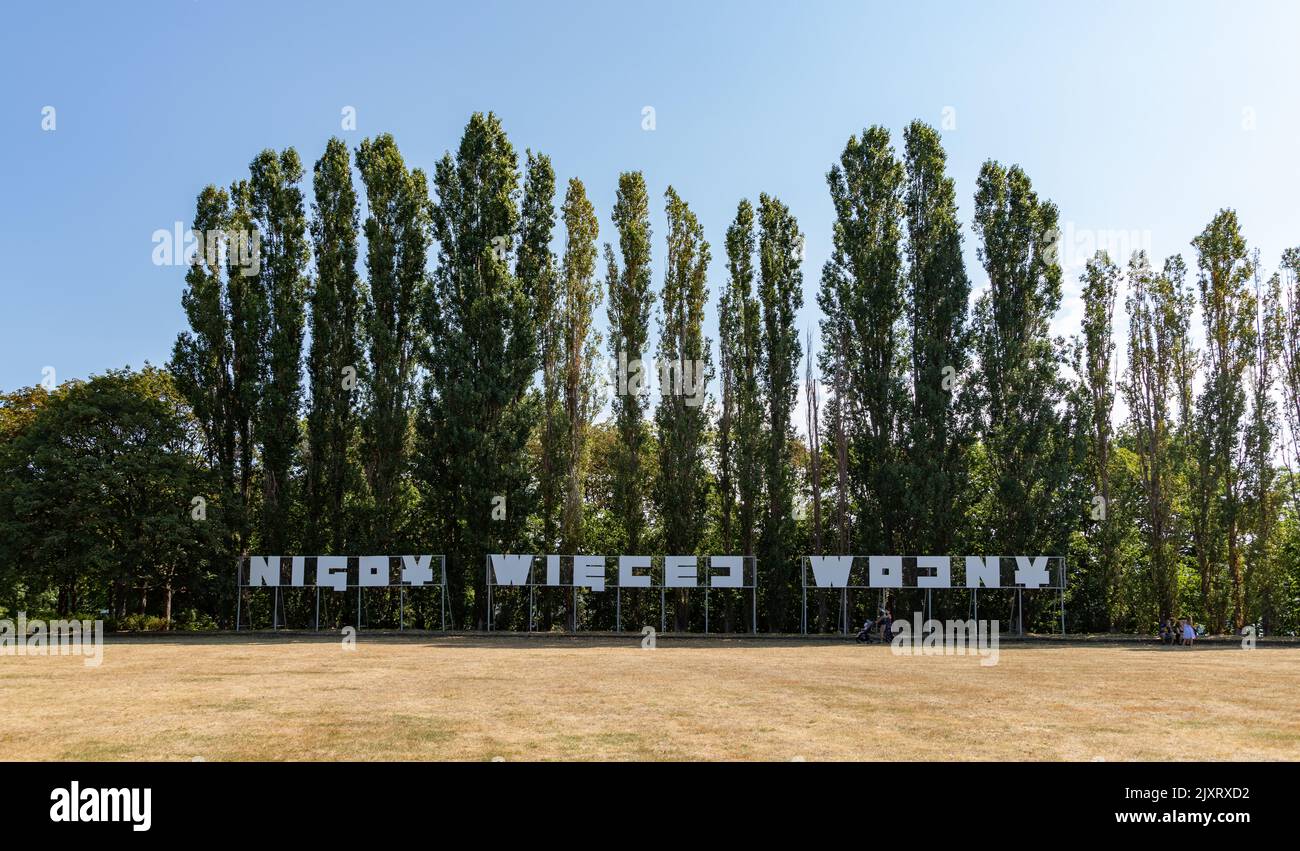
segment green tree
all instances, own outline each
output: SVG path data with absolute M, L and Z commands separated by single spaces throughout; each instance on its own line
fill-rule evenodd
M 1128 264 L 1129 291 L 1126 306 L 1129 322 L 1127 379 L 1122 383 L 1137 457 L 1143 502 L 1143 521 L 1151 585 L 1160 618 L 1173 618 L 1176 613 L 1180 531 L 1176 511 L 1180 491 L 1177 448 L 1178 362 L 1188 347 L 1192 302 L 1185 286 L 1185 268 L 1180 256 L 1169 258 L 1159 276 L 1152 270 L 1145 252 L 1136 252 Z
M 1064 504 L 1071 472 L 1071 412 L 1060 370 L 1064 358 L 1063 343 L 1050 335 L 1050 323 L 1061 301 L 1061 271 L 1053 252 L 1058 220 L 1056 206 L 1038 198 L 1027 175 L 1016 165 L 1008 169 L 993 161 L 984 163 L 979 176 L 975 201 L 975 230 L 981 241 L 978 254 L 990 281 L 988 289 L 977 301 L 974 324 L 975 349 L 979 362 L 976 383 L 982 410 L 981 439 L 988 468 L 986 498 L 978 529 L 971 532 L 987 552 L 1064 552 L 1074 519 L 1081 516 L 1081 506 Z
M 555 175 L 549 157 L 528 151 L 524 193 L 519 225 L 520 241 L 515 271 L 521 287 L 534 306 L 534 322 L 542 371 L 541 422 L 539 430 L 538 491 L 542 523 L 542 546 L 551 549 L 558 544 L 559 516 L 565 498 L 562 492 L 565 472 L 564 456 L 561 356 L 563 340 L 558 316 L 559 284 L 555 257 L 550 245 L 556 218 L 554 205 Z
M 742 200 L 726 236 L 729 279 L 719 301 L 720 361 L 723 400 L 717 435 L 722 546 L 729 551 L 737 548 L 746 556 L 756 556 L 758 520 L 760 515 L 763 480 L 763 401 L 759 381 L 761 346 L 761 317 L 759 304 L 753 293 L 756 243 L 754 232 L 754 209 L 748 200 Z
M 525 450 L 539 406 L 531 387 L 538 364 L 534 309 L 519 279 L 511 271 L 512 238 L 520 225 L 516 198 L 519 182 L 516 154 L 495 114 L 475 113 L 467 124 L 455 157 L 446 153 L 435 168 L 436 203 L 433 208 L 433 231 L 440 247 L 432 292 L 426 301 L 425 322 L 432 345 L 426 353 L 427 378 L 422 397 L 421 435 L 423 462 L 421 478 L 437 514 L 448 549 L 452 609 L 456 621 L 466 623 L 467 588 L 482 589 L 483 554 L 510 551 L 522 544 L 525 524 L 533 509 L 532 473 Z M 484 596 L 474 593 L 475 618 L 481 622 L 486 616 Z
M 248 184 L 244 181 L 233 184 L 229 193 L 210 184 L 198 195 L 193 231 L 205 236 L 205 250 L 198 253 L 186 273 L 186 288 L 181 300 L 190 328 L 179 335 L 174 346 L 171 367 L 178 390 L 190 405 L 204 435 L 204 448 L 219 473 L 230 551 L 246 555 L 250 544 L 250 505 L 255 467 L 254 428 L 265 375 L 262 341 L 268 302 L 258 276 L 253 274 L 255 264 L 238 262 L 238 253 L 224 250 L 233 242 L 252 242 Z M 223 234 L 215 244 L 211 236 Z
M 299 416 L 302 405 L 302 351 L 309 252 L 302 192 L 298 185 L 304 173 L 296 150 L 289 148 L 279 154 L 266 149 L 250 163 L 249 197 L 252 220 L 260 235 L 259 285 L 265 294 L 264 338 L 266 378 L 263 386 L 255 429 L 261 453 L 262 471 L 261 546 L 269 552 L 283 552 L 289 546 L 289 511 L 294 503 L 290 479 L 300 440 Z
M 363 369 L 359 321 L 361 289 L 358 271 L 358 221 L 357 196 L 352 182 L 350 156 L 346 144 L 334 137 L 314 167 L 314 202 L 311 226 L 316 272 L 310 298 L 311 343 L 308 359 L 310 390 L 305 467 L 306 549 L 318 552 L 328 546 L 336 553 L 346 553 L 348 542 L 345 497 L 355 482 L 349 451 L 357 420 L 357 386 Z
M 900 339 L 904 294 L 901 243 L 903 167 L 894 154 L 887 129 L 872 126 L 859 137 L 851 136 L 839 160 L 826 175 L 835 211 L 832 258 L 824 265 L 818 301 L 822 309 L 823 371 L 828 374 L 835 395 L 830 416 L 833 431 L 842 432 L 841 493 L 848 487 L 854 497 L 859 543 L 868 552 L 894 552 L 900 544 L 904 482 L 900 445 L 901 418 L 907 402 L 902 380 L 904 351 Z
M 588 464 L 588 433 L 599 403 L 598 385 L 594 367 L 600 348 L 601 336 L 592 330 L 593 312 L 603 296 L 596 275 L 598 221 L 581 181 L 574 177 L 569 183 L 562 211 L 567 236 L 562 268 L 559 313 L 562 335 L 561 345 L 564 397 L 564 422 L 567 488 L 561 527 L 562 552 L 581 553 L 584 543 L 584 485 Z
M 1246 413 L 1246 373 L 1254 362 L 1256 302 L 1249 283 L 1255 271 L 1234 211 L 1222 210 L 1192 243 L 1198 253 L 1198 287 L 1205 332 L 1205 386 L 1198 400 L 1199 509 L 1204 519 L 1215 515 L 1226 546 L 1226 562 L 1234 627 L 1238 630 L 1244 625 L 1242 553 L 1243 470 L 1247 467 L 1245 423 Z M 1197 547 L 1202 579 L 1202 601 L 1217 630 L 1222 631 L 1226 614 L 1213 598 L 1215 561 L 1212 556 L 1211 528 L 1203 519 Z
M 910 333 L 911 408 L 905 428 L 907 483 L 905 508 L 912 519 L 907 551 L 950 552 L 961 528 L 966 476 L 965 462 L 971 439 L 969 416 L 959 392 L 969 366 L 969 336 L 967 322 L 970 283 L 965 269 L 954 179 L 946 175 L 946 157 L 938 132 L 917 120 L 904 133 L 905 178 L 903 204 L 907 228 L 905 295 L 906 325 Z
M 25 564 L 22 580 L 33 590 L 47 587 L 57 591 L 55 610 L 61 617 L 106 608 L 120 617 L 130 608 L 146 612 L 150 591 L 162 592 L 157 610 L 170 622 L 174 594 L 180 588 L 196 593 L 210 581 L 223 534 L 216 479 L 203 464 L 199 429 L 167 372 L 149 366 L 141 371 L 117 370 L 64 386 L 48 397 L 20 434 L 0 445 L 0 549 L 5 561 Z
M 648 395 L 645 391 L 646 365 L 642 362 L 648 353 L 649 317 L 653 301 L 650 264 L 651 229 L 649 219 L 648 192 L 641 172 L 624 172 L 619 178 L 613 221 L 619 236 L 621 267 L 611 244 L 605 243 L 608 299 L 609 351 L 618 366 L 615 394 L 612 399 L 613 417 L 618 437 L 612 456 L 611 509 L 621 531 L 618 546 L 621 552 L 638 553 L 645 539 L 648 477 L 645 457 L 650 441 L 645 416 Z
M 1279 416 L 1276 398 L 1278 369 L 1284 337 L 1284 327 L 1280 273 L 1272 276 L 1262 285 L 1258 275 L 1259 263 L 1257 253 L 1252 262 L 1255 271 L 1254 294 L 1257 310 L 1254 320 L 1255 350 L 1249 369 L 1250 410 L 1245 439 L 1248 464 L 1244 470 L 1243 490 L 1250 513 L 1250 538 L 1244 580 L 1244 593 L 1251 618 L 1259 617 L 1265 634 L 1271 634 L 1278 620 L 1283 584 L 1278 558 L 1280 494 L 1274 456 L 1278 449 Z
M 659 439 L 660 471 L 655 487 L 655 502 L 662 525 L 665 553 L 681 555 L 697 554 L 705 533 L 707 479 L 704 450 L 709 419 L 707 408 L 707 384 L 711 377 L 710 345 L 703 332 L 703 317 L 707 296 L 707 270 L 711 252 L 698 219 L 672 187 L 665 192 L 668 223 L 667 265 L 661 299 L 663 314 L 658 350 L 660 369 L 660 398 L 655 417 Z M 677 605 L 677 629 L 685 629 L 685 605 Z
M 384 552 L 394 545 L 403 521 L 401 483 L 409 462 L 411 420 L 417 354 L 426 343 L 416 312 L 427 299 L 426 257 L 430 247 L 427 178 L 421 169 L 408 169 L 391 134 L 364 140 L 357 151 L 357 163 L 366 192 L 368 215 L 364 223 L 368 284 L 363 308 L 362 327 L 368 358 L 362 449 L 363 469 L 373 503 L 373 515 L 367 544 Z M 435 350 L 441 341 L 436 335 L 430 338 Z
M 1100 251 L 1087 261 L 1083 277 L 1083 297 L 1084 313 L 1082 324 L 1084 351 L 1083 379 L 1091 413 L 1089 458 L 1094 495 L 1092 517 L 1097 523 L 1099 564 L 1108 628 L 1114 629 L 1113 614 L 1118 603 L 1117 596 L 1119 590 L 1118 531 L 1111 507 L 1111 466 L 1113 435 L 1112 419 L 1115 395 L 1112 377 L 1114 348 L 1113 323 L 1114 308 L 1117 297 L 1120 271 L 1105 251 Z
M 782 202 L 763 194 L 759 206 L 759 278 L 758 295 L 762 310 L 759 368 L 761 393 L 766 404 L 765 419 L 764 476 L 767 498 L 761 531 L 759 556 L 766 575 L 764 584 L 769 590 L 768 618 L 779 628 L 785 628 L 791 607 L 791 579 L 797 572 L 793 563 L 795 527 L 794 512 L 795 484 L 791 446 L 794 441 L 793 412 L 797 394 L 798 366 L 802 353 L 795 316 L 802 305 L 802 269 L 803 238 L 795 218 Z

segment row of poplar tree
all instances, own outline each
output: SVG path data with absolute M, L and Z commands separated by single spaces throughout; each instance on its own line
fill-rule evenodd
M 1222 210 L 1193 242 L 1195 273 L 1176 255 L 1156 270 L 1144 252 L 1114 260 L 1101 251 L 1085 265 L 1082 330 L 1067 340 L 1050 330 L 1063 298 L 1057 211 L 1020 168 L 987 161 L 978 175 L 972 224 L 988 286 L 972 304 L 957 199 L 938 132 L 917 121 L 904 130 L 900 151 L 880 126 L 851 138 L 826 177 L 834 207 L 833 250 L 817 286 L 820 349 L 801 335 L 803 236 L 789 207 L 767 194 L 741 202 L 725 234 L 726 281 L 717 286 L 717 364 L 704 322 L 712 248 L 690 206 L 670 186 L 664 194 L 667 252 L 655 289 L 649 192 L 641 172 L 620 174 L 610 237 L 600 246 L 598 217 L 580 180 L 571 178 L 560 199 L 550 158 L 527 151 L 522 163 L 494 114 L 476 114 L 431 175 L 407 166 L 391 135 L 364 140 L 354 152 L 334 138 L 312 168 L 310 215 L 298 153 L 263 151 L 245 179 L 200 193 L 193 225 L 198 232 L 257 232 L 260 264 L 253 275 L 232 257 L 196 256 L 182 298 L 188 322 L 166 371 L 146 371 L 141 393 L 165 399 L 195 437 L 188 449 L 205 489 L 204 535 L 122 564 L 109 581 L 60 577 L 60 609 L 78 581 L 104 587 L 114 610 L 147 609 L 150 588 L 176 589 L 223 624 L 231 620 L 234 558 L 250 553 L 446 553 L 451 626 L 477 627 L 486 621 L 485 553 L 739 553 L 758 557 L 757 625 L 742 594 L 716 599 L 714 623 L 730 629 L 790 630 L 800 624 L 800 556 L 812 553 L 1067 555 L 1070 628 L 1147 630 L 1161 617 L 1188 615 L 1218 632 L 1258 622 L 1269 632 L 1300 627 L 1300 498 L 1288 469 L 1300 428 L 1300 251 L 1291 250 L 1266 282 L 1231 210 Z M 641 394 L 606 372 L 610 363 L 700 364 L 709 394 Z M 608 626 L 608 599 L 544 601 L 541 625 Z M 1115 311 L 1126 282 L 1127 369 L 1117 370 Z M 8 428 L 6 467 L 21 479 L 36 444 L 19 446 Z M 1026 601 L 1027 626 L 1052 625 L 1057 601 Z M 840 599 L 816 596 L 811 616 L 820 629 L 836 622 Z M 688 629 L 700 616 L 683 594 L 674 594 L 673 624 Z M 522 603 L 507 598 L 495 621 L 520 626 Z M 853 616 L 875 611 L 876 595 L 851 598 Z M 657 599 L 628 613 L 655 623 Z M 964 613 L 964 596 L 938 605 Z M 604 304 L 607 339 L 595 329 Z

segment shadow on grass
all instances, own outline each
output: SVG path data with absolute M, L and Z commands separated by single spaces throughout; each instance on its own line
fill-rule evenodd
M 462 632 L 362 630 L 356 634 L 357 644 L 425 645 L 430 647 L 480 649 L 571 648 L 595 647 L 640 648 L 644 639 L 640 632 L 545 633 L 489 632 Z M 268 646 L 290 644 L 337 644 L 343 640 L 342 632 L 299 630 L 166 633 L 110 633 L 105 636 L 106 643 L 196 646 Z M 1234 636 L 1220 636 L 1198 639 L 1193 647 L 1166 646 L 1153 638 L 1128 635 L 1002 635 L 999 640 L 1001 649 L 1035 648 L 1112 648 L 1136 651 L 1173 653 L 1242 650 L 1242 640 Z M 857 644 L 853 635 L 741 634 L 659 633 L 655 636 L 656 648 L 743 649 L 765 647 L 827 647 Z M 1256 649 L 1300 649 L 1300 638 L 1288 636 L 1256 639 Z M 878 642 L 860 645 L 864 652 L 887 646 Z

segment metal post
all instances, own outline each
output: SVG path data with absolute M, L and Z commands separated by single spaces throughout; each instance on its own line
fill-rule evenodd
M 974 619 L 978 622 L 978 588 L 972 588 L 974 611 Z
M 578 614 L 577 609 L 577 593 L 578 589 L 575 582 L 572 589 L 573 600 L 572 613 L 572 630 L 575 634 L 577 630 L 577 618 Z
M 277 585 L 274 592 L 273 603 L 273 631 L 278 630 L 279 599 L 280 589 L 278 585 Z
M 666 632 L 666 622 L 665 599 L 665 590 L 661 585 L 661 627 L 660 632 Z
M 709 631 L 709 590 L 707 586 L 705 589 L 706 593 L 705 606 L 705 634 L 707 635 Z
M 801 558 L 801 576 L 802 598 L 801 629 L 801 634 L 807 635 L 807 592 L 806 577 L 807 557 Z
M 242 559 L 236 559 L 236 612 L 235 631 L 239 631 L 242 599 L 242 587 L 240 583 L 240 574 L 242 570 Z
M 360 585 L 357 586 L 358 594 L 357 621 L 357 630 L 359 631 L 361 627 L 362 607 L 362 589 Z
M 842 589 L 841 615 L 842 633 L 847 635 L 848 629 L 848 616 L 847 593 L 847 586 Z
M 319 612 L 320 608 L 320 590 L 319 586 L 316 586 L 315 591 L 315 631 L 319 632 L 320 628 L 319 624 L 320 624 Z
M 751 590 L 751 634 L 757 634 L 757 620 L 756 616 L 757 602 L 757 583 L 758 579 L 756 562 L 753 563 L 753 571 Z
M 404 587 L 399 585 L 399 631 L 404 631 Z
M 616 587 L 616 632 L 621 632 L 621 587 Z
M 529 632 L 533 631 L 534 615 L 534 586 L 530 583 L 528 587 L 529 597 L 529 610 L 527 631 Z
M 1023 589 L 1017 588 L 1017 610 L 1018 636 L 1023 636 Z
M 1063 586 L 1060 590 L 1060 600 L 1061 622 L 1061 633 L 1063 637 L 1066 635 L 1065 610 L 1064 589 Z

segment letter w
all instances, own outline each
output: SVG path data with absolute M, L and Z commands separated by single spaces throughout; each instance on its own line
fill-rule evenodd
M 814 584 L 818 587 L 846 587 L 849 575 L 854 560 L 854 556 L 809 556 L 814 577 Z

